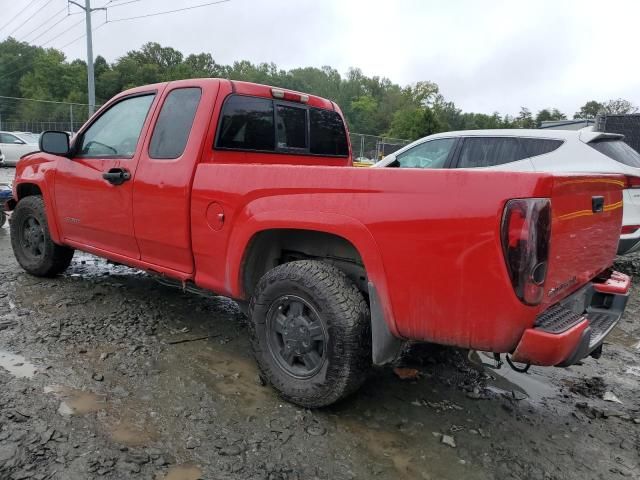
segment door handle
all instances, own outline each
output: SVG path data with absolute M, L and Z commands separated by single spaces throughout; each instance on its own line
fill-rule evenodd
M 127 181 L 131 179 L 131 174 L 128 170 L 121 168 L 112 168 L 107 173 L 103 173 L 102 177 L 110 183 L 114 185 L 120 185 Z

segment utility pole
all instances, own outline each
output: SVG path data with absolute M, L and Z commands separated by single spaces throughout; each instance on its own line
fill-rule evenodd
M 106 8 L 91 8 L 91 0 L 85 0 L 85 7 L 75 1 L 71 0 L 68 0 L 68 2 L 77 6 L 85 11 L 86 36 L 87 44 L 87 66 L 88 88 L 88 96 L 89 110 L 88 115 L 91 116 L 95 110 L 95 82 L 94 69 L 93 48 L 92 33 L 91 14 L 93 11 L 106 10 Z

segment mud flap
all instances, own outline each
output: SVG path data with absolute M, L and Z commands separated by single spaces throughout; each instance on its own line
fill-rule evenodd
M 391 333 L 385 320 L 378 293 L 372 282 L 368 282 L 371 318 L 372 346 L 372 360 L 374 365 L 382 365 L 391 362 L 397 358 L 401 351 L 404 341 L 396 337 Z

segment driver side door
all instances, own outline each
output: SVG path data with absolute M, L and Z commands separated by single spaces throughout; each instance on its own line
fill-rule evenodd
M 55 180 L 55 198 L 59 224 L 65 243 L 98 253 L 104 252 L 139 260 L 140 254 L 134 234 L 133 221 L 133 181 L 140 156 L 140 152 L 157 96 L 154 91 L 138 93 L 118 99 L 78 134 L 72 148 L 72 158 L 60 160 L 57 165 Z

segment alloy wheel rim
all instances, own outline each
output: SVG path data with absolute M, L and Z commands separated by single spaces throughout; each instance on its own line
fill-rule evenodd
M 310 378 L 318 373 L 322 368 L 326 360 L 326 353 L 328 342 L 328 335 L 325 327 L 316 309 L 307 301 L 301 297 L 290 295 L 278 297 L 271 305 L 266 317 L 267 341 L 270 352 L 282 370 L 292 377 L 300 379 Z
M 21 233 L 20 237 L 23 250 L 26 254 L 33 258 L 40 258 L 44 255 L 45 247 L 45 241 L 44 230 L 38 219 L 33 216 L 26 217 L 21 226 Z

